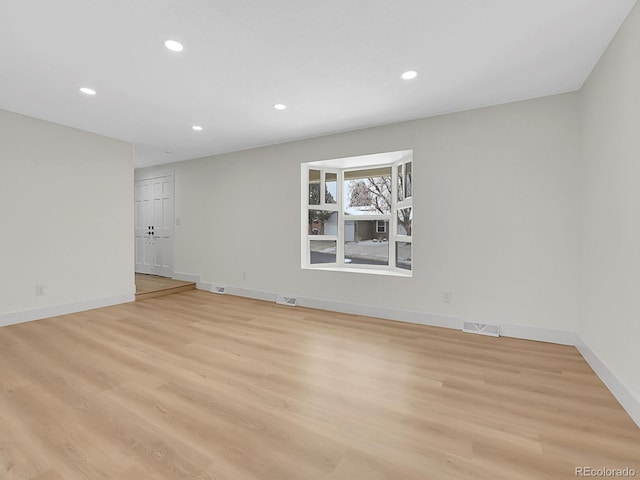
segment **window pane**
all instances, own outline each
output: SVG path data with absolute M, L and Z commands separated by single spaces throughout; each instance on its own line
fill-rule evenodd
M 329 204 L 333 204 L 337 203 L 337 173 L 326 173 L 325 178 L 325 203 Z
M 411 197 L 412 195 L 412 162 L 408 162 L 405 166 L 405 198 Z
M 344 191 L 344 210 L 346 215 L 389 214 L 391 209 L 391 167 L 384 167 L 372 169 L 345 172 Z
M 401 209 L 397 211 L 398 216 L 397 221 L 397 235 L 403 235 L 412 236 L 412 208 L 407 208 L 405 209 Z
M 412 270 L 412 243 L 408 242 L 396 242 L 396 249 L 395 253 L 396 257 L 396 267 L 407 270 Z
M 389 243 L 386 233 L 377 233 L 377 220 L 365 220 L 363 221 L 345 221 L 345 263 L 376 265 L 389 265 Z
M 387 232 L 388 222 L 384 220 L 376 220 L 376 233 L 385 233 Z
M 338 217 L 338 212 L 322 210 L 309 210 L 308 220 L 309 224 L 308 233 L 310 235 L 337 235 Z
M 309 170 L 309 205 L 320 205 L 320 170 Z
M 334 240 L 310 240 L 310 264 L 336 263 L 336 248 L 337 242 Z
M 403 201 L 404 199 L 404 184 L 403 169 L 403 165 L 398 165 L 397 170 L 398 192 L 398 202 Z

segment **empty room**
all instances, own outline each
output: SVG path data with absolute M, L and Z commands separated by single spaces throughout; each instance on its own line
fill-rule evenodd
M 0 480 L 376 480 L 640 478 L 640 7 L 635 0 L 135 0 L 0 0 L 0 447 Z

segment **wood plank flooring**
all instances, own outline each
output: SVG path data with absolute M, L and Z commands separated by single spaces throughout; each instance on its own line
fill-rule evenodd
M 138 480 L 207 479 L 226 480 L 306 479 L 310 480 L 539 479 L 575 478 L 575 467 L 632 467 L 640 477 L 640 431 L 573 347 L 502 338 L 475 336 L 455 331 L 306 309 L 194 291 L 86 312 L 0 328 L 0 480 L 44 480 L 109 479 Z
M 179 293 L 195 289 L 197 285 L 193 282 L 181 281 L 159 276 L 135 273 L 136 295 L 136 300 L 142 300 L 170 294 Z

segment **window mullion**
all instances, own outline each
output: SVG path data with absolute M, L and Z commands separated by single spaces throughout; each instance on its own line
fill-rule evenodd
M 351 215 L 345 216 L 345 220 L 360 221 L 374 221 L 381 220 L 390 221 L 392 216 L 390 212 L 389 214 L 361 215 Z
M 337 173 L 337 191 L 338 217 L 338 238 L 336 248 L 336 262 L 338 266 L 344 266 L 344 234 L 345 236 L 344 205 L 343 185 L 344 179 L 344 170 L 340 169 Z
M 309 242 L 307 238 L 308 232 L 308 210 L 310 193 L 309 180 L 309 175 L 310 168 L 304 164 L 302 167 L 301 200 L 302 204 L 308 207 L 301 209 L 301 261 L 303 266 L 307 268 L 310 266 L 310 255 Z
M 398 197 L 398 166 L 402 163 L 397 163 L 393 165 L 391 175 L 391 218 L 389 222 L 389 226 L 390 232 L 388 232 L 389 246 L 389 268 L 396 269 L 396 245 L 397 221 L 398 213 L 397 209 Z

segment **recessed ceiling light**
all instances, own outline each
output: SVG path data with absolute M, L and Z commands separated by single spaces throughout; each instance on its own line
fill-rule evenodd
M 87 95 L 96 95 L 96 91 L 90 88 L 86 87 L 83 87 L 79 89 L 81 92 Z
M 165 42 L 165 46 L 170 50 L 175 52 L 179 52 L 183 50 L 183 48 L 184 48 L 182 44 L 174 40 L 168 40 L 166 41 Z
M 194 125 L 193 127 L 192 125 L 192 129 L 195 131 L 202 131 L 203 129 L 203 127 L 198 125 Z
M 404 72 L 401 76 L 401 78 L 405 80 L 410 80 L 416 78 L 418 74 L 416 71 L 415 71 L 412 70 Z
M 276 104 L 275 103 L 273 107 L 277 110 L 284 110 L 288 107 L 286 105 L 279 103 Z

